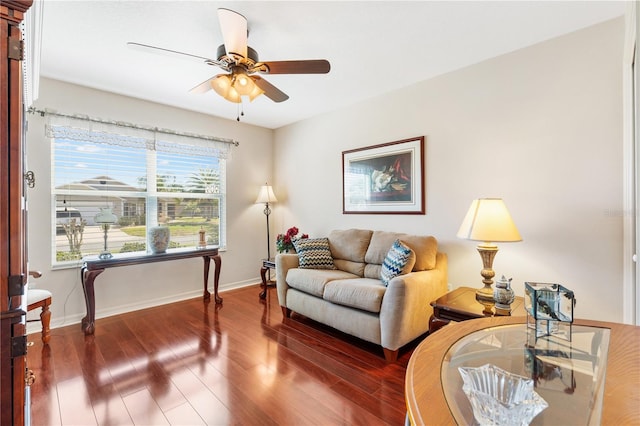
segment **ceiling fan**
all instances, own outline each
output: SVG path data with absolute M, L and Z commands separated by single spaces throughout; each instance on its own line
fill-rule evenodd
M 242 15 L 229 9 L 219 8 L 218 15 L 224 43 L 217 48 L 217 60 L 186 53 L 133 42 L 126 43 L 130 47 L 160 53 L 166 53 L 174 55 L 180 55 L 201 61 L 208 65 L 216 66 L 227 72 L 223 74 L 217 74 L 191 89 L 192 93 L 204 93 L 211 89 L 230 102 L 240 103 L 243 97 L 248 97 L 250 101 L 263 94 L 275 102 L 284 102 L 289 96 L 257 74 L 324 74 L 330 72 L 330 64 L 326 59 L 306 60 L 272 61 L 260 62 L 256 51 L 247 45 L 247 19 Z

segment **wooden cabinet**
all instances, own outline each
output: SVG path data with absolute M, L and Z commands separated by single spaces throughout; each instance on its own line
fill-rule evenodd
M 26 337 L 25 312 L 22 294 L 27 281 L 26 218 L 24 195 L 24 149 L 22 82 L 22 47 L 20 25 L 26 11 L 32 4 L 32 0 L 0 0 L 0 220 L 0 392 L 1 396 L 0 425 L 21 425 L 25 423 Z

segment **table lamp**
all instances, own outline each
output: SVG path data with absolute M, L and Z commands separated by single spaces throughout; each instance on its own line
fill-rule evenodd
M 473 201 L 457 233 L 457 237 L 482 242 L 476 247 L 483 261 L 483 267 L 481 271 L 484 287 L 476 291 L 476 300 L 485 306 L 485 312 L 490 313 L 494 302 L 492 285 L 495 273 L 492 267 L 493 261 L 498 249 L 496 242 L 512 242 L 523 241 L 503 200 L 499 198 L 481 198 Z
M 110 225 L 116 223 L 117 219 L 116 215 L 112 213 L 111 208 L 100 208 L 100 212 L 94 217 L 94 222 L 100 225 L 104 232 L 104 249 L 99 255 L 99 259 L 109 259 L 113 257 L 111 253 L 108 251 L 107 244 L 107 233 L 110 227 Z
M 270 244 L 269 221 L 269 216 L 271 213 L 270 203 L 276 203 L 277 199 L 273 191 L 272 187 L 265 183 L 260 190 L 257 198 L 254 204 L 265 204 L 265 208 L 263 211 L 266 217 L 267 237 L 267 259 L 271 259 L 270 252 Z

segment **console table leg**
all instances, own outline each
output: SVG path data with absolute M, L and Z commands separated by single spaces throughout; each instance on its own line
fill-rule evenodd
M 89 271 L 85 268 L 81 268 L 81 280 L 84 292 L 87 315 L 82 319 L 81 324 L 82 329 L 85 335 L 90 335 L 94 333 L 95 329 L 95 304 L 94 281 L 97 276 L 104 271 L 104 269 L 100 269 Z
M 211 258 L 213 258 L 214 264 L 214 299 L 216 304 L 222 304 L 223 299 L 219 297 L 218 293 L 219 283 L 219 279 L 221 267 L 221 259 L 219 255 L 212 256 L 214 257 L 207 256 L 203 256 L 204 262 L 204 291 L 203 298 L 205 301 L 210 299 L 210 294 L 208 290 L 208 282 L 210 263 Z
M 203 300 L 205 301 L 209 301 L 210 299 L 210 293 L 208 290 L 208 281 L 210 265 L 210 257 L 208 256 L 203 256 L 204 264 L 204 285 Z
M 218 293 L 219 283 L 219 278 L 221 270 L 221 258 L 219 254 L 214 256 L 213 255 L 214 265 L 215 263 L 214 280 L 214 293 L 215 303 L 218 304 L 222 304 L 223 300 L 223 299 L 219 297 Z

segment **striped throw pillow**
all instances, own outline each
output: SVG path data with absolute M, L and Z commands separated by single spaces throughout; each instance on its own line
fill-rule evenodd
M 411 272 L 416 260 L 415 252 L 403 242 L 397 239 L 389 250 L 385 259 L 383 262 L 380 274 L 380 279 L 387 287 L 389 283 L 394 277 Z
M 328 238 L 317 238 L 315 239 L 299 239 L 294 241 L 294 246 L 299 257 L 299 268 L 304 269 L 336 269 L 333 260 L 329 246 Z

